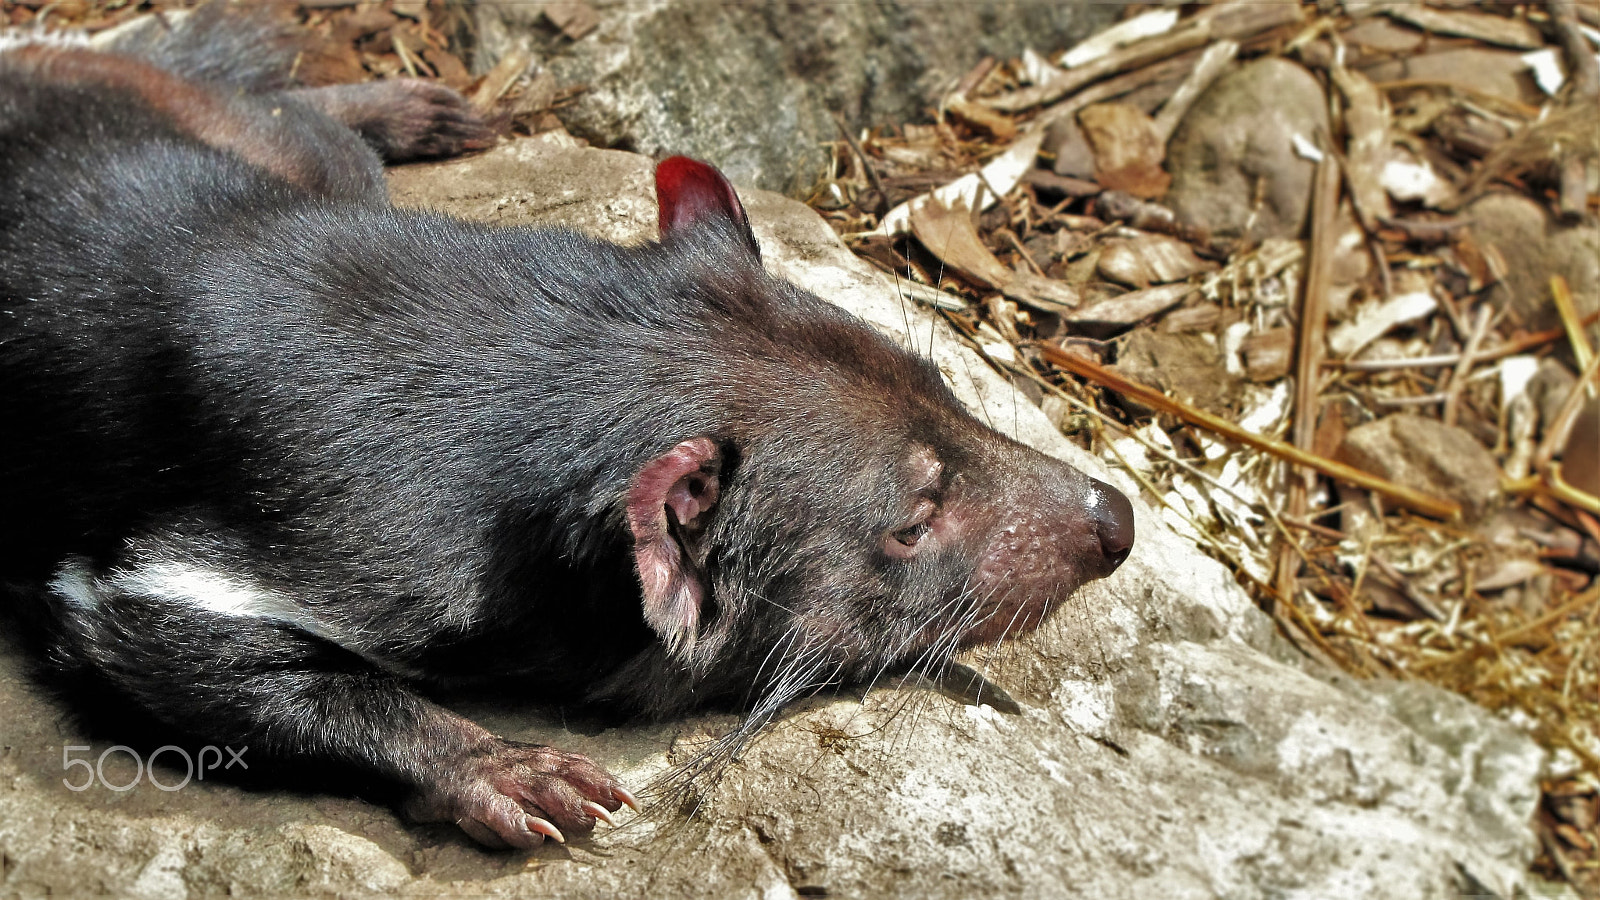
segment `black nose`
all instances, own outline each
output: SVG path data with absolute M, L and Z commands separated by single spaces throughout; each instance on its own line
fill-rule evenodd
M 1131 503 L 1124 494 L 1109 485 L 1092 478 L 1089 495 L 1086 499 L 1100 544 L 1102 561 L 1101 569 L 1097 574 L 1101 576 L 1109 575 L 1125 561 L 1134 543 L 1134 521 Z

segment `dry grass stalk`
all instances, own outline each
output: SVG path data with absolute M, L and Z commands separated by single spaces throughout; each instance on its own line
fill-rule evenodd
M 1556 285 L 1562 328 L 1520 332 L 1492 292 L 1525 257 L 1519 248 L 1480 243 L 1480 223 L 1448 214 L 1492 189 L 1520 192 L 1554 210 L 1590 215 L 1591 199 L 1573 186 L 1600 153 L 1600 117 L 1567 97 L 1591 97 L 1589 64 L 1580 58 L 1564 96 L 1542 103 L 1442 74 L 1382 81 L 1354 20 L 1310 3 L 1228 47 L 1195 40 L 1225 16 L 1266 16 L 1265 3 L 1215 6 L 1028 89 L 1015 86 L 1013 64 L 999 64 L 965 100 L 1012 116 L 1021 135 L 1111 100 L 1143 106 L 1166 135 L 1185 117 L 1192 89 L 1211 75 L 1204 60 L 1290 54 L 1362 102 L 1316 142 L 1346 169 L 1363 229 L 1329 231 L 1323 176 L 1318 175 L 1311 240 L 1289 257 L 1279 247 L 1236 245 L 1174 220 L 1158 199 L 1131 217 L 1120 195 L 1038 168 L 978 220 L 977 238 L 1008 269 L 1068 283 L 1084 300 L 1076 309 L 1053 312 L 1005 302 L 974 302 L 945 316 L 1010 372 L 1025 372 L 1071 426 L 1092 428 L 1107 460 L 1130 471 L 1164 519 L 1232 568 L 1302 651 L 1361 675 L 1424 678 L 1512 716 L 1548 746 L 1567 750 L 1580 769 L 1551 790 L 1582 790 L 1600 802 L 1600 614 L 1592 575 L 1600 569 L 1600 503 L 1562 478 L 1558 434 L 1600 372 L 1580 364 L 1578 386 L 1535 402 L 1521 389 L 1536 365 L 1568 344 L 1587 362 L 1579 336 L 1600 317 Z M 1528 478 L 1501 481 L 1507 511 L 1488 521 L 1518 523 L 1511 536 L 1457 518 L 1458 504 L 1340 465 L 1336 454 L 1346 429 L 1392 410 L 1456 425 Z M 1182 401 L 1128 374 L 1125 354 L 1141 335 L 1200 335 L 1213 337 L 1224 359 L 1263 335 L 1292 333 L 1299 352 L 1290 390 L 1280 368 L 1197 374 L 1199 382 L 1259 374 L 1262 386 L 1232 408 Z M 1414 6 L 1388 12 L 1401 32 L 1425 17 L 1435 33 L 1459 33 L 1440 47 L 1545 44 L 1584 48 L 1576 19 L 1600 27 L 1600 13 L 1557 1 L 1545 21 L 1537 8 L 1499 7 L 1484 11 Z M 992 127 L 959 123 L 939 133 L 876 134 L 859 144 L 890 187 L 918 170 L 898 164 L 911 147 L 955 176 L 1008 149 Z M 1108 288 L 1097 262 L 1108 242 L 1144 241 L 1150 234 L 1172 234 L 1224 268 L 1189 281 Z M 1354 289 L 1356 300 L 1422 292 L 1438 302 L 1423 318 L 1405 321 L 1352 358 L 1321 361 L 1321 323 L 1345 315 L 1338 304 Z M 1600 829 L 1552 823 L 1545 871 L 1600 879 Z M 1393 162 L 1424 168 L 1446 188 L 1425 200 L 1393 196 Z M 932 271 L 941 250 L 898 237 L 896 272 Z M 872 214 L 846 209 L 830 213 L 839 231 L 864 233 L 879 223 Z M 1377 269 L 1348 282 L 1351 248 L 1378 262 Z M 1322 313 L 1312 298 L 1335 298 L 1323 261 L 1336 259 L 1340 293 Z M 1310 492 L 1280 473 L 1300 465 L 1317 474 Z M 993 290 L 958 278 L 949 287 L 978 301 Z M 1161 107 L 1158 84 L 1181 96 L 1172 108 Z M 1158 293 L 1179 303 L 1133 303 Z

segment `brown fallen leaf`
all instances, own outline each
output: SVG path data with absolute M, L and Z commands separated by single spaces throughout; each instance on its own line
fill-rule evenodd
M 1243 342 L 1241 349 L 1245 364 L 1246 376 L 1253 382 L 1266 383 L 1278 380 L 1289 373 L 1295 346 L 1294 330 L 1289 327 L 1279 327 L 1250 334 Z
M 533 60 L 531 53 L 525 49 L 517 49 L 505 55 L 484 78 L 470 98 L 473 107 L 480 113 L 487 113 L 521 75 L 527 71 Z
M 456 55 L 446 50 L 426 45 L 420 52 L 425 61 L 436 71 L 440 82 L 459 91 L 469 87 L 474 79 L 470 71 Z
M 911 206 L 909 221 L 911 232 L 924 246 L 947 266 L 984 287 L 1001 292 L 1011 299 L 1045 311 L 1060 312 L 1076 308 L 1081 297 L 1070 285 L 1025 271 L 1015 272 L 1005 267 L 983 243 L 969 213 L 963 208 L 952 209 L 931 201 Z
M 1174 310 L 1163 317 L 1160 324 L 1161 330 L 1166 333 L 1193 333 L 1216 332 L 1223 315 L 1222 307 L 1215 303 L 1204 302 Z
M 1098 272 L 1107 279 L 1136 288 L 1181 281 L 1199 273 L 1216 269 L 1216 264 L 1198 257 L 1189 244 L 1164 235 L 1144 234 L 1136 238 L 1112 242 L 1104 246 L 1098 262 Z
M 1242 40 L 1271 29 L 1301 21 L 1304 15 L 1299 3 L 1224 2 L 1208 6 L 1188 19 L 1180 22 L 1167 33 L 1137 41 L 1074 68 L 1060 71 L 1046 82 L 983 101 L 997 110 L 1015 112 L 1054 102 L 1112 75 L 1141 69 L 1219 39 Z
M 1156 202 L 1143 200 L 1121 191 L 1105 191 L 1099 195 L 1095 207 L 1095 212 L 1103 217 L 1125 223 L 1138 230 L 1173 236 L 1208 251 L 1214 255 L 1227 255 L 1230 249 L 1225 242 L 1215 241 L 1206 229 L 1178 221 L 1176 215 L 1171 209 Z
M 599 16 L 593 8 L 580 0 L 561 0 L 545 3 L 542 11 L 544 16 L 570 40 L 578 41 L 599 26 Z
M 1152 118 L 1137 107 L 1122 103 L 1101 103 L 1086 108 L 1078 113 L 1078 122 L 1094 153 L 1096 180 L 1104 188 L 1124 191 L 1144 200 L 1163 196 L 1171 182 L 1171 176 L 1160 167 L 1165 155 L 1165 145 Z
M 1362 224 L 1369 232 L 1377 229 L 1379 221 L 1392 216 L 1392 208 L 1381 177 L 1390 159 L 1390 109 L 1387 101 L 1377 87 L 1361 73 L 1347 69 L 1336 57 L 1329 75 L 1345 97 L 1346 105 L 1345 117 L 1347 136 L 1345 152 L 1347 161 L 1343 171 L 1350 185 L 1352 200 Z
M 1526 110 L 1535 110 L 1546 99 L 1529 74 L 1528 66 L 1520 52 L 1490 47 L 1469 46 L 1450 48 L 1377 61 L 1360 67 L 1370 81 L 1380 84 L 1396 81 L 1420 81 L 1446 83 L 1467 92 L 1479 101 L 1488 98 L 1490 102 L 1513 103 Z
M 1066 282 L 1025 271 L 1013 273 L 1012 279 L 1001 289 L 1007 297 L 1042 311 L 1057 313 L 1068 313 L 1076 309 L 1082 302 L 1081 294 Z
M 979 172 L 966 174 L 926 194 L 922 194 L 896 206 L 883 216 L 876 230 L 884 235 L 901 233 L 907 228 L 910 211 L 916 206 L 936 202 L 951 206 L 986 209 L 1012 190 L 1026 172 L 1034 167 L 1044 135 L 1043 127 L 1033 127 L 1026 131 L 1003 153 L 987 162 Z M 906 127 L 908 137 L 913 133 L 913 126 Z
M 945 106 L 947 111 L 964 120 L 988 131 L 996 140 L 1004 142 L 1013 139 L 1017 133 L 1017 127 L 1010 118 L 984 106 L 970 102 L 964 96 L 956 95 L 946 101 Z
M 1058 176 L 1082 179 L 1092 178 L 1095 170 L 1094 153 L 1075 117 L 1065 116 L 1051 123 L 1047 129 L 1041 151 L 1055 158 L 1051 170 Z
M 342 11 L 332 18 L 330 40 L 340 44 L 353 43 L 377 34 L 383 33 L 392 28 L 399 22 L 399 18 L 392 13 L 378 6 L 361 5 L 349 11 Z
M 1562 455 L 1562 462 L 1565 478 L 1573 487 L 1596 496 L 1600 496 L 1600 403 L 1589 401 L 1575 422 Z
M 294 69 L 294 77 L 298 83 L 309 86 L 315 86 L 361 82 L 367 80 L 369 76 L 352 44 L 326 39 L 314 42 L 301 53 Z
M 427 0 L 393 0 L 392 7 L 395 14 L 420 22 L 426 21 L 427 11 Z
M 1163 104 L 1154 120 L 1155 133 L 1164 145 L 1195 101 L 1231 66 L 1238 53 L 1239 43 L 1229 40 L 1221 40 L 1208 47 L 1202 54 L 1192 70 L 1179 87 Z
M 1090 323 L 1113 326 L 1130 326 L 1179 304 L 1196 290 L 1193 286 L 1185 284 L 1161 286 L 1127 293 L 1089 303 L 1076 310 L 1063 314 L 1064 319 L 1076 323 Z
M 1013 275 L 983 243 L 979 236 L 969 211 L 965 207 L 950 208 L 936 201 L 913 205 L 909 221 L 911 232 L 929 251 L 946 265 L 983 287 L 998 290 L 1010 281 Z
M 1434 33 L 1475 39 L 1486 43 L 1518 49 L 1529 50 L 1541 48 L 1546 44 L 1539 29 L 1526 21 L 1496 14 L 1431 8 L 1419 3 L 1400 3 L 1387 6 L 1383 11 L 1389 16 Z

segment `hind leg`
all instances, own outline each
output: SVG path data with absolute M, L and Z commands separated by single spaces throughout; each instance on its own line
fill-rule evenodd
M 444 85 L 413 79 L 397 79 L 295 90 L 289 96 L 324 113 L 358 133 L 387 162 L 454 155 L 465 150 L 487 148 L 495 136 L 464 97 Z
M 374 780 L 399 788 L 403 811 L 417 821 L 455 822 L 472 837 L 491 846 L 531 847 L 562 833 L 585 833 L 632 797 L 589 759 L 550 748 L 504 740 L 415 694 L 381 661 L 338 645 L 346 637 L 315 618 L 276 585 L 268 585 L 217 552 L 229 544 L 222 536 L 201 534 L 188 540 L 171 533 L 144 540 L 120 565 L 96 569 L 84 560 L 68 560 L 50 584 L 55 623 L 48 657 L 81 680 L 89 676 L 162 725 L 185 735 L 248 750 L 247 762 L 258 760 L 319 779 Z

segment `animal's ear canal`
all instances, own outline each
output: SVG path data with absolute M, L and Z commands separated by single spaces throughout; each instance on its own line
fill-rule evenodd
M 709 164 L 683 156 L 674 156 L 657 163 L 655 178 L 659 210 L 659 225 L 662 236 L 708 222 L 719 223 L 735 232 L 756 259 L 760 260 L 760 252 L 746 213 L 734 189 L 721 172 Z
M 675 656 L 685 654 L 693 647 L 707 590 L 705 577 L 695 551 L 720 496 L 722 459 L 715 442 L 700 436 L 683 442 L 646 463 L 635 475 L 627 495 L 626 516 L 634 541 L 634 559 L 642 590 L 644 617 Z

